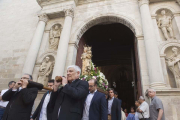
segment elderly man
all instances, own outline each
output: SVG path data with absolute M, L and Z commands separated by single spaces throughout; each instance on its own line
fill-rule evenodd
M 140 96 L 139 99 L 139 103 L 142 105 L 139 106 L 137 110 L 139 113 L 139 120 L 149 120 L 149 105 L 148 104 L 145 100 L 143 96 Z
M 81 120 L 82 115 L 83 111 L 84 104 L 86 97 L 88 94 L 88 86 L 89 86 L 87 81 L 83 81 L 79 79 L 81 71 L 81 70 L 78 66 L 74 65 L 67 67 L 67 78 L 63 77 L 62 83 L 62 87 L 59 89 L 58 89 L 61 84 L 60 82 L 55 81 L 54 85 L 54 89 L 52 93 L 51 94 L 50 102 L 49 102 L 47 111 L 49 115 L 50 114 L 52 113 L 52 120 Z
M 9 102 L 4 113 L 3 118 L 2 120 L 29 120 L 33 104 L 38 92 L 38 89 L 36 88 L 27 88 L 28 82 L 28 80 L 32 80 L 32 76 L 27 74 L 24 75 L 23 75 L 21 79 L 17 82 L 13 88 L 8 90 L 7 92 L 3 94 L 2 99 Z
M 82 120 L 106 120 L 108 119 L 107 108 L 107 104 L 105 96 L 106 95 L 97 91 L 97 80 L 93 79 L 92 79 L 88 81 L 89 85 L 89 93 L 86 99 L 84 106 L 84 108 Z
M 10 81 L 8 85 L 9 88 L 1 91 L 0 98 L 0 120 L 1 120 L 6 107 L 8 103 L 8 101 L 3 101 L 2 99 L 2 95 L 10 89 L 13 88 L 16 82 L 14 81 Z
M 156 98 L 156 91 L 153 89 L 148 89 L 148 95 L 152 100 L 151 99 L 150 110 L 150 120 L 165 120 L 164 109 L 162 102 L 157 96 Z

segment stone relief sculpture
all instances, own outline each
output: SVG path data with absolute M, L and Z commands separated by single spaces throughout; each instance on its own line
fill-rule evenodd
M 56 50 L 57 50 L 60 38 L 61 32 L 61 25 L 59 24 L 57 24 L 53 26 L 50 31 L 49 42 L 49 49 Z
M 173 33 L 172 25 L 172 21 L 170 20 L 172 20 L 170 16 L 167 16 L 165 10 L 162 10 L 161 13 L 162 16 L 159 18 L 157 23 L 159 28 L 161 29 L 166 40 L 169 40 L 176 39 Z M 169 36 L 168 34 L 169 32 Z
M 48 80 L 49 80 L 49 76 L 52 72 L 54 64 L 55 63 L 51 62 L 49 57 L 46 57 L 45 60 L 40 67 L 39 72 L 38 78 L 38 82 L 44 84 L 42 85 L 47 86 Z
M 82 61 L 82 75 L 88 75 L 90 73 L 91 67 L 91 62 L 92 54 L 91 47 L 84 47 L 84 51 L 81 57 Z
M 180 88 L 180 53 L 178 56 L 178 48 L 174 47 L 172 49 L 172 53 L 173 53 L 170 57 L 166 57 L 166 62 L 169 69 L 173 74 L 174 76 L 177 88 Z

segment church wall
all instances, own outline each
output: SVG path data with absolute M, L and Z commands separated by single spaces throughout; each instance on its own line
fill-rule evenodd
M 0 55 L 1 53 L 0 60 L 0 90 L 1 90 L 8 87 L 7 83 L 12 80 L 18 80 L 21 76 L 23 67 L 29 47 L 30 47 L 31 41 L 39 19 L 37 14 L 41 9 L 36 0 L 1 0 L 0 3 L 0 27 L 1 25 L 0 34 Z

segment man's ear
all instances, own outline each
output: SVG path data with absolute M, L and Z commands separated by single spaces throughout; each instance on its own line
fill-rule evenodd
M 80 72 L 78 71 L 77 72 L 80 76 Z

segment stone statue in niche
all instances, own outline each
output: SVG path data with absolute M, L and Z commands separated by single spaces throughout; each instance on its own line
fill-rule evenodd
M 81 57 L 82 61 L 82 75 L 89 75 L 91 68 L 91 62 L 92 54 L 91 47 L 84 47 L 84 51 Z
M 44 84 L 42 85 L 47 86 L 49 78 L 49 76 L 52 72 L 54 64 L 52 63 L 54 62 L 51 62 L 49 57 L 46 57 L 45 60 L 40 67 L 39 72 L 38 78 L 38 82 Z
M 161 13 L 162 17 L 159 18 L 157 23 L 159 28 L 161 29 L 166 40 L 171 40 L 176 39 L 173 33 L 172 24 L 172 20 L 170 16 L 166 16 L 166 14 L 165 10 L 162 10 Z M 168 34 L 169 32 L 169 36 Z
M 57 24 L 53 26 L 50 31 L 49 42 L 49 49 L 56 50 L 57 50 L 60 38 L 61 32 L 61 28 L 60 24 Z
M 177 88 L 180 88 L 180 55 L 178 55 L 178 48 L 174 47 L 172 49 L 172 53 L 173 53 L 170 57 L 166 57 L 166 62 L 169 69 L 173 74 L 175 79 Z

